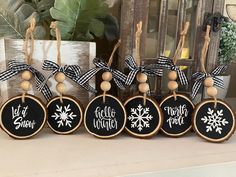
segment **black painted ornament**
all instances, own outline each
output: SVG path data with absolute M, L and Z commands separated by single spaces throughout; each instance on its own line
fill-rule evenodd
M 176 100 L 173 94 L 164 98 L 160 104 L 163 114 L 163 124 L 161 129 L 163 133 L 167 134 L 166 135 L 175 137 L 183 135 L 188 132 L 191 128 L 192 127 L 191 120 L 192 113 L 194 109 L 194 105 L 189 98 L 181 94 L 176 94 Z
M 215 108 L 215 100 L 209 99 L 205 99 L 205 100 L 201 102 L 197 105 L 195 110 L 193 114 L 193 127 L 196 133 L 201 137 L 211 142 L 222 142 L 230 138 L 234 132 L 236 127 L 235 124 L 235 115 L 231 108 L 228 104 L 221 100 L 217 99 L 217 103 Z
M 163 123 L 162 114 L 161 110 L 159 106 L 155 101 L 150 98 L 146 98 L 146 102 L 144 106 L 144 97 L 140 95 L 129 98 L 124 104 L 127 114 L 127 120 L 125 129 L 132 135 L 136 136 L 141 138 L 148 137 L 155 135 L 160 129 Z
M 55 133 L 62 134 L 68 134 L 73 132 L 78 129 L 82 122 L 83 118 L 83 114 L 82 109 L 79 102 L 74 98 L 70 97 L 72 96 L 67 96 L 63 95 L 62 98 L 58 97 L 53 98 L 47 105 L 48 113 L 48 122 L 47 120 L 48 125 Z
M 106 94 L 105 96 L 105 100 L 102 99 L 104 99 L 104 95 L 100 95 L 94 98 L 88 105 L 85 111 L 84 116 L 84 123 L 85 127 L 89 133 L 97 137 L 102 138 L 110 138 L 115 136 L 122 132 L 125 126 L 126 120 L 126 113 L 124 108 L 121 102 L 115 97 L 111 95 Z
M 0 124 L 2 128 L 6 133 L 12 137 L 19 139 L 24 139 L 29 138 L 37 134 L 43 127 L 46 121 L 47 117 L 47 113 L 44 104 L 37 98 L 31 95 L 25 95 L 24 97 L 24 101 L 22 101 L 22 95 L 18 96 L 17 96 L 10 99 L 1 107 L 0 114 L 1 119 L 0 120 Z

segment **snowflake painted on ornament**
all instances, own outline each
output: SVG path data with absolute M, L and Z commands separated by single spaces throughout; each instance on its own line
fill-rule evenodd
M 131 114 L 128 118 L 131 122 L 131 128 L 138 128 L 138 129 L 140 132 L 144 129 L 142 128 L 146 128 L 150 127 L 149 121 L 153 118 L 153 116 L 149 114 L 149 108 L 143 108 L 140 103 L 137 108 L 131 108 Z
M 68 106 L 62 106 L 56 105 L 57 108 L 55 113 L 52 116 L 53 119 L 54 117 L 56 121 L 57 119 L 58 127 L 58 128 L 62 126 L 67 126 L 71 127 L 72 120 L 77 116 L 71 111 L 70 104 L 66 105 Z
M 222 133 L 221 130 L 222 132 L 222 127 L 229 123 L 226 119 L 223 118 L 223 110 L 216 110 L 216 111 L 210 108 L 208 108 L 208 113 L 207 111 L 208 116 L 205 116 L 202 118 L 201 119 L 206 125 L 207 123 L 206 128 L 206 132 L 207 132 L 211 131 L 216 130 L 214 131 L 220 134 Z

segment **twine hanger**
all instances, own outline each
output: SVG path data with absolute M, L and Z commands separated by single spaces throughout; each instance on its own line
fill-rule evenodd
M 30 65 L 32 64 L 32 60 L 34 49 L 34 37 L 33 33 L 35 29 L 36 23 L 36 22 L 35 18 L 32 18 L 30 22 L 30 25 L 26 31 L 25 38 L 24 47 L 25 61 L 26 64 Z M 22 96 L 22 101 L 24 104 L 25 100 L 26 91 L 23 91 Z M 30 53 L 28 50 L 28 46 L 30 38 L 31 38 Z
M 51 28 L 55 31 L 57 43 L 57 63 L 60 67 L 61 65 L 61 54 L 60 50 L 61 44 L 61 34 L 59 28 L 57 26 L 56 22 L 51 22 L 50 28 Z
M 60 67 L 61 65 L 61 54 L 60 50 L 61 44 L 61 34 L 59 28 L 57 26 L 56 22 L 51 22 L 50 27 L 51 29 L 55 31 L 56 38 L 57 42 L 57 63 Z M 61 92 L 59 94 L 61 104 L 62 102 L 63 104 L 63 100 L 62 96 L 63 96 Z
M 36 23 L 36 22 L 35 18 L 32 18 L 30 22 L 30 26 L 29 27 L 26 31 L 25 38 L 24 49 L 25 59 L 25 63 L 30 65 L 31 63 L 32 65 L 32 58 L 34 50 L 34 37 L 33 33 L 35 29 Z M 31 42 L 30 51 L 29 53 L 28 48 L 29 40 L 31 37 Z
M 141 40 L 139 39 L 141 39 L 142 29 L 142 21 L 141 21 L 136 25 L 137 29 L 137 30 L 135 34 L 135 50 L 136 54 L 135 61 L 138 66 L 138 68 L 141 64 L 140 49 L 140 44 Z
M 184 28 L 181 32 L 180 34 L 180 38 L 175 52 L 173 57 L 173 61 L 174 65 L 176 65 L 178 60 L 181 56 L 182 51 L 184 46 L 186 37 L 189 27 L 190 23 L 188 22 L 186 22 L 184 26 Z M 177 100 L 176 91 L 174 90 L 172 91 L 174 96 L 175 101 Z
M 108 61 L 107 66 L 110 67 L 113 61 L 113 58 L 116 51 L 119 47 L 121 43 L 121 39 L 120 38 L 114 47 L 112 52 Z M 105 103 L 106 93 L 106 91 L 103 91 L 103 103 Z
M 141 21 L 136 25 L 137 29 L 135 35 L 135 55 L 136 53 L 135 61 L 138 67 L 142 66 L 141 65 L 141 61 L 140 50 L 141 37 L 142 31 L 142 21 Z M 143 103 L 145 107 L 146 103 L 147 93 L 145 93 L 147 92 L 143 93 Z
M 206 70 L 205 66 L 207 55 L 207 53 L 210 41 L 210 34 L 211 26 L 207 25 L 205 36 L 204 38 L 205 38 L 204 44 L 202 49 L 201 52 L 200 64 L 201 66 L 200 70 L 206 74 L 207 74 L 207 70 Z M 214 108 L 216 108 L 217 104 L 217 100 L 216 96 L 213 97 L 214 101 Z
M 206 70 L 205 65 L 206 59 L 208 48 L 210 41 L 210 36 L 209 38 L 211 28 L 208 24 L 207 26 L 206 33 L 204 38 L 205 38 L 204 44 L 201 52 L 201 60 L 200 58 L 201 70 L 202 72 L 207 73 Z

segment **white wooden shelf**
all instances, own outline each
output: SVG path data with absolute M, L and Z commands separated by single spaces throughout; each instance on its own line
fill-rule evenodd
M 155 172 L 165 170 L 172 170 L 182 168 L 201 166 L 212 164 L 231 162 L 236 162 L 236 134 L 230 140 L 221 144 L 215 144 L 207 142 L 199 138 L 192 132 L 185 136 L 180 138 L 169 138 L 159 134 L 151 139 L 139 139 L 131 137 L 123 133 L 123 134 L 113 139 L 109 139 L 105 140 L 96 138 L 88 134 L 82 126 L 75 134 L 69 135 L 56 135 L 46 128 L 35 137 L 27 140 L 15 140 L 6 135 L 1 129 L 0 134 L 0 177 L 50 177 L 54 176 L 59 177 L 97 177 L 120 176 L 148 172 Z

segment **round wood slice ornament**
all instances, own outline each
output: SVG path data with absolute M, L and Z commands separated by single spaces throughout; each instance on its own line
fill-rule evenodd
M 197 105 L 193 115 L 192 124 L 193 122 L 193 128 L 198 135 L 204 139 L 211 142 L 222 142 L 230 138 L 234 132 L 235 130 L 235 115 L 233 111 L 229 105 L 223 101 L 218 99 L 217 98 L 217 103 L 215 108 L 215 100 L 211 99 L 206 99 L 201 102 Z
M 125 126 L 126 120 L 126 114 L 125 109 L 121 102 L 115 97 L 111 95 L 107 94 L 105 95 L 105 101 L 103 100 L 104 96 L 100 95 L 91 100 L 86 109 L 84 115 L 84 123 L 85 127 L 89 133 L 97 137 L 102 138 L 110 138 L 115 136 L 122 132 Z
M 127 114 L 127 120 L 125 129 L 132 135 L 142 138 L 149 137 L 155 135 L 159 131 L 161 127 L 163 122 L 162 113 L 160 108 L 158 104 L 153 99 L 149 98 L 145 98 L 146 102 L 144 106 L 144 96 L 140 95 L 133 97 L 129 98 L 124 104 Z
M 0 124 L 2 128 L 6 133 L 12 137 L 19 139 L 24 139 L 29 138 L 37 134 L 43 127 L 46 121 L 47 117 L 47 112 L 45 107 L 43 103 L 37 98 L 31 95 L 26 94 L 24 97 L 24 103 L 22 100 L 22 95 L 14 97 L 5 102 L 1 108 L 0 113 Z
M 50 101 L 47 105 L 48 113 L 48 118 L 47 123 L 50 128 L 56 133 L 61 134 L 68 134 L 74 132 L 81 125 L 83 118 L 83 112 L 79 102 L 74 98 L 70 97 L 72 96 L 67 96 L 63 95 L 62 97 L 57 96 L 51 100 Z
M 177 137 L 183 135 L 188 132 L 191 128 L 192 126 L 191 121 L 191 117 L 194 109 L 194 105 L 189 98 L 184 95 L 180 94 L 176 94 L 176 100 L 173 94 L 164 98 L 160 104 L 163 114 L 163 124 L 161 129 L 163 133 L 169 136 Z

